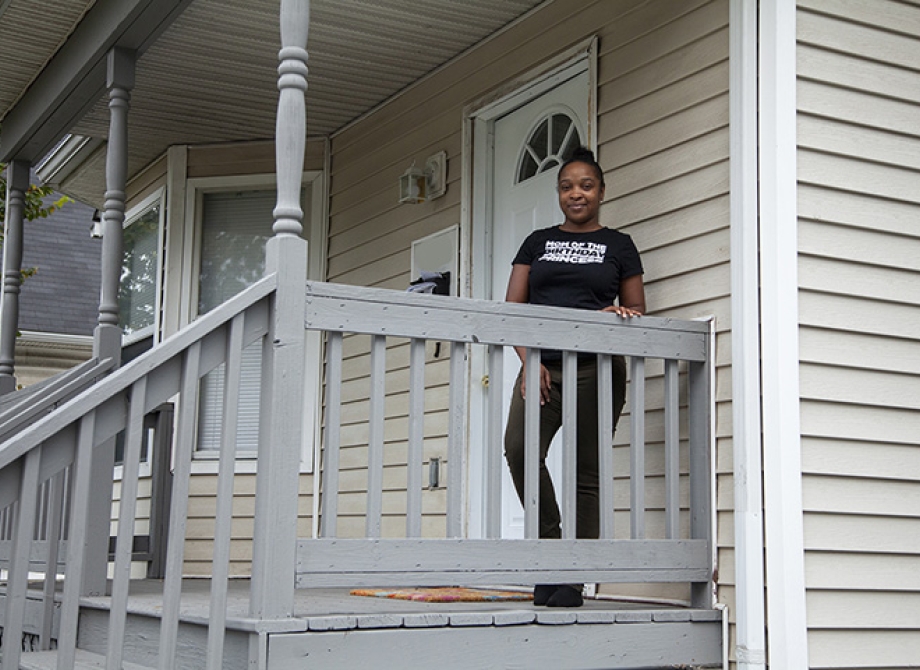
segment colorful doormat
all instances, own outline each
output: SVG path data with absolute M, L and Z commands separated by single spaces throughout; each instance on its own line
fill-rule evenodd
M 433 587 L 429 588 L 373 589 L 353 589 L 350 595 L 388 598 L 424 602 L 479 602 L 502 601 L 530 601 L 533 597 L 531 593 L 524 592 L 456 587 Z

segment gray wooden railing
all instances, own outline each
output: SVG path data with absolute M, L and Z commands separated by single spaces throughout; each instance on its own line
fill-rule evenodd
M 710 324 L 644 316 L 628 321 L 609 314 L 312 283 L 307 288 L 306 328 L 327 332 L 326 405 L 321 538 L 298 543 L 298 586 L 357 586 L 601 582 L 686 582 L 692 584 L 693 605 L 711 607 L 712 554 Z M 600 445 L 601 483 L 601 540 L 574 540 L 575 496 L 574 421 L 563 421 L 563 472 L 561 489 L 563 540 L 538 541 L 537 394 L 528 395 L 525 424 L 529 424 L 525 470 L 525 540 L 499 539 L 502 468 L 502 358 L 512 345 L 528 347 L 529 379 L 538 378 L 539 349 L 563 349 L 564 397 L 573 399 L 578 354 L 599 354 L 599 434 L 611 437 Z M 347 334 L 370 335 L 366 530 L 364 538 L 338 538 L 338 517 L 343 341 Z M 447 466 L 446 536 L 442 538 L 421 537 L 425 341 L 449 342 L 450 372 Z M 405 538 L 381 537 L 384 452 L 403 436 L 385 438 L 384 396 L 388 341 L 409 340 L 409 398 Z M 487 510 L 486 539 L 464 539 L 464 513 L 470 508 L 467 466 L 469 405 L 466 358 L 472 347 L 485 347 L 489 368 L 487 467 L 482 508 Z M 664 534 L 651 540 L 646 533 L 646 403 L 663 415 L 664 489 Z M 613 354 L 631 356 L 629 473 L 614 472 L 611 382 Z M 614 487 L 629 479 L 628 532 L 614 527 Z M 646 363 L 662 364 L 662 390 L 656 397 L 646 380 Z M 689 483 L 689 501 L 682 510 L 679 485 L 683 476 Z M 680 450 L 686 450 L 687 471 L 680 471 Z M 682 534 L 681 513 L 690 517 Z M 680 382 L 685 381 L 684 402 L 680 398 Z M 573 417 L 574 402 L 563 410 Z
M 24 622 L 38 620 L 39 649 L 51 648 L 57 574 L 64 576 L 56 643 L 59 650 L 59 668 L 74 666 L 80 600 L 88 572 L 106 570 L 106 565 L 87 565 L 87 544 L 93 525 L 103 525 L 107 539 L 110 519 L 92 519 L 85 513 L 91 497 L 90 478 L 101 449 L 114 448 L 114 436 L 125 430 L 125 451 L 112 585 L 107 667 L 120 667 L 123 651 L 141 455 L 145 416 L 176 395 L 179 399 L 174 459 L 173 499 L 170 514 L 160 653 L 161 668 L 174 668 L 191 463 L 193 454 L 199 380 L 224 362 L 227 384 L 222 451 L 221 485 L 232 476 L 235 445 L 231 435 L 237 417 L 234 389 L 239 378 L 242 348 L 265 337 L 269 330 L 277 279 L 270 275 L 31 426 L 0 445 L 0 510 L 6 510 L 8 541 L 4 543 L 0 569 L 7 571 L 0 625 L 3 629 L 2 668 L 18 670 Z M 215 541 L 214 598 L 225 598 L 229 536 L 219 534 Z M 28 594 L 30 569 L 44 574 L 37 615 Z M 224 629 L 223 607 L 215 607 L 210 634 L 221 639 Z M 218 509 L 219 527 L 229 527 L 231 500 L 223 495 Z M 36 538 L 36 528 L 46 528 L 47 537 Z M 67 542 L 40 541 L 64 536 Z
M 694 605 L 707 608 L 712 577 L 709 324 L 645 317 L 626 323 L 613 315 L 307 282 L 305 328 L 327 333 L 321 537 L 297 541 L 297 587 L 570 582 L 684 582 L 692 584 Z M 91 521 L 85 513 L 95 452 L 113 443 L 112 437 L 124 429 L 126 435 L 108 638 L 108 667 L 120 667 L 124 644 L 144 416 L 169 399 L 177 403 L 173 487 L 160 635 L 159 667 L 170 669 L 176 656 L 182 571 L 199 382 L 204 375 L 224 363 L 225 384 L 209 624 L 208 667 L 220 668 L 225 629 L 238 388 L 243 347 L 263 341 L 263 386 L 271 381 L 277 289 L 275 275 L 270 275 L 0 446 L 0 510 L 7 509 L 9 541 L 0 569 L 9 570 L 0 616 L 3 631 L 2 670 L 18 668 L 30 570 L 46 573 L 35 615 L 42 649 L 52 645 L 56 573 L 64 575 L 56 640 L 61 668 L 73 667 L 80 602 L 86 573 L 100 567 L 87 564 L 85 552 Z M 498 516 L 501 471 L 500 394 L 489 394 L 489 415 L 493 416 L 483 508 L 489 510 L 486 539 L 465 539 L 464 515 L 469 506 L 467 465 L 469 410 L 468 355 L 474 347 L 487 347 L 492 387 L 501 389 L 502 352 L 510 345 L 568 350 L 564 384 L 574 384 L 575 351 L 600 353 L 602 387 L 610 389 L 611 354 L 625 354 L 632 358 L 629 428 L 630 472 L 614 472 L 611 442 L 602 446 L 602 539 L 536 540 L 536 459 L 527 457 L 529 540 L 500 539 Z M 363 538 L 336 538 L 343 341 L 347 333 L 362 333 L 371 337 L 366 525 Z M 421 538 L 425 341 L 449 342 L 446 536 Z M 388 337 L 409 342 L 409 415 L 405 433 L 396 439 L 409 445 L 404 538 L 382 537 L 384 455 L 387 446 L 385 405 Z M 664 415 L 666 530 L 662 537 L 645 537 L 645 403 Z M 617 519 L 630 518 L 628 530 L 614 525 L 613 487 L 629 479 L 628 515 L 619 502 Z M 574 470 L 569 457 L 562 487 L 563 515 L 571 528 Z M 644 369 L 663 359 L 661 399 L 654 398 L 659 379 L 646 385 Z M 34 531 L 41 519 L 51 537 L 67 537 L 67 542 L 38 542 Z M 610 413 L 601 411 L 601 434 L 612 434 Z M 689 501 L 681 503 L 678 486 L 681 479 L 689 482 Z M 253 572 L 252 601 L 265 576 Z M 254 539 L 254 556 L 260 542 L 278 541 L 267 534 Z M 259 469 L 274 449 L 259 449 Z M 609 389 L 599 400 L 609 408 Z M 296 510 L 296 499 L 280 502 Z

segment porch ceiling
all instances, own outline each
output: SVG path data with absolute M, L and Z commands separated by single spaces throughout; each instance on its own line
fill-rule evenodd
M 273 138 L 277 97 L 278 0 L 194 0 L 139 58 L 129 117 L 129 174 L 136 174 L 172 145 Z M 307 100 L 307 129 L 310 136 L 328 136 L 418 79 L 541 3 L 544 0 L 456 0 L 312 0 L 308 50 L 310 55 Z M 32 82 L 94 8 L 107 4 L 104 0 L 0 0 L 0 122 L 20 103 Z M 104 167 L 98 157 L 90 160 L 68 185 L 70 194 L 88 202 L 100 202 L 104 187 Z M 105 139 L 108 127 L 107 100 L 102 96 L 65 132 Z

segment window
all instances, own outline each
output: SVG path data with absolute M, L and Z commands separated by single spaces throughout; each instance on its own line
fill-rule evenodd
M 522 148 L 518 163 L 515 183 L 523 182 L 538 174 L 559 166 L 569 158 L 574 150 L 581 145 L 581 140 L 574 120 L 568 114 L 555 112 L 547 115 L 534 126 Z
M 262 278 L 264 273 L 265 243 L 272 234 L 273 214 L 276 198 L 275 190 L 243 191 L 204 193 L 202 197 L 202 218 L 198 314 L 204 314 Z M 259 426 L 260 382 L 262 355 L 261 342 L 254 342 L 243 351 L 237 439 L 237 452 L 255 452 L 258 444 Z M 198 449 L 205 452 L 219 449 L 220 442 L 224 379 L 224 364 L 202 378 L 200 399 Z
M 171 301 L 166 328 L 178 327 L 214 309 L 264 276 L 265 246 L 272 233 L 276 200 L 275 178 L 273 174 L 189 178 L 181 233 L 176 233 L 184 239 L 182 267 L 185 271 L 182 282 L 169 286 Z M 235 469 L 240 472 L 253 472 L 259 434 L 262 355 L 262 340 L 243 350 L 242 388 L 239 395 Z M 225 368 L 220 366 L 203 378 L 200 383 L 195 472 L 214 472 L 221 438 Z M 305 332 L 306 357 L 304 363 L 304 407 L 301 417 L 304 434 L 301 456 L 301 469 L 308 473 L 314 466 L 320 427 L 322 340 L 311 332 Z M 304 217 L 303 235 L 308 243 L 308 279 L 321 280 L 325 275 L 324 255 L 325 241 L 323 207 L 324 180 L 321 172 L 305 172 L 301 200 Z
M 119 325 L 122 329 L 125 343 L 129 344 L 153 336 L 156 328 L 157 320 L 162 218 L 161 192 L 159 192 L 128 213 L 124 227 L 124 248 L 118 296 Z

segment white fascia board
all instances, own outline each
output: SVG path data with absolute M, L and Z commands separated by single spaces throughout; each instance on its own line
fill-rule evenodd
M 39 74 L 20 101 L 2 119 L 3 131 L 0 137 L 0 163 L 15 158 L 37 162 L 79 121 L 104 92 L 106 75 L 106 56 L 115 45 L 142 54 L 186 7 L 192 0 L 98 0 L 65 43 Z
M 768 651 L 771 667 L 798 670 L 808 669 L 804 559 L 800 411 L 799 355 L 796 124 L 796 0 L 774 0 L 759 3 L 760 183 L 759 211 L 760 221 L 762 387 L 763 421 L 764 503 L 766 559 Z

